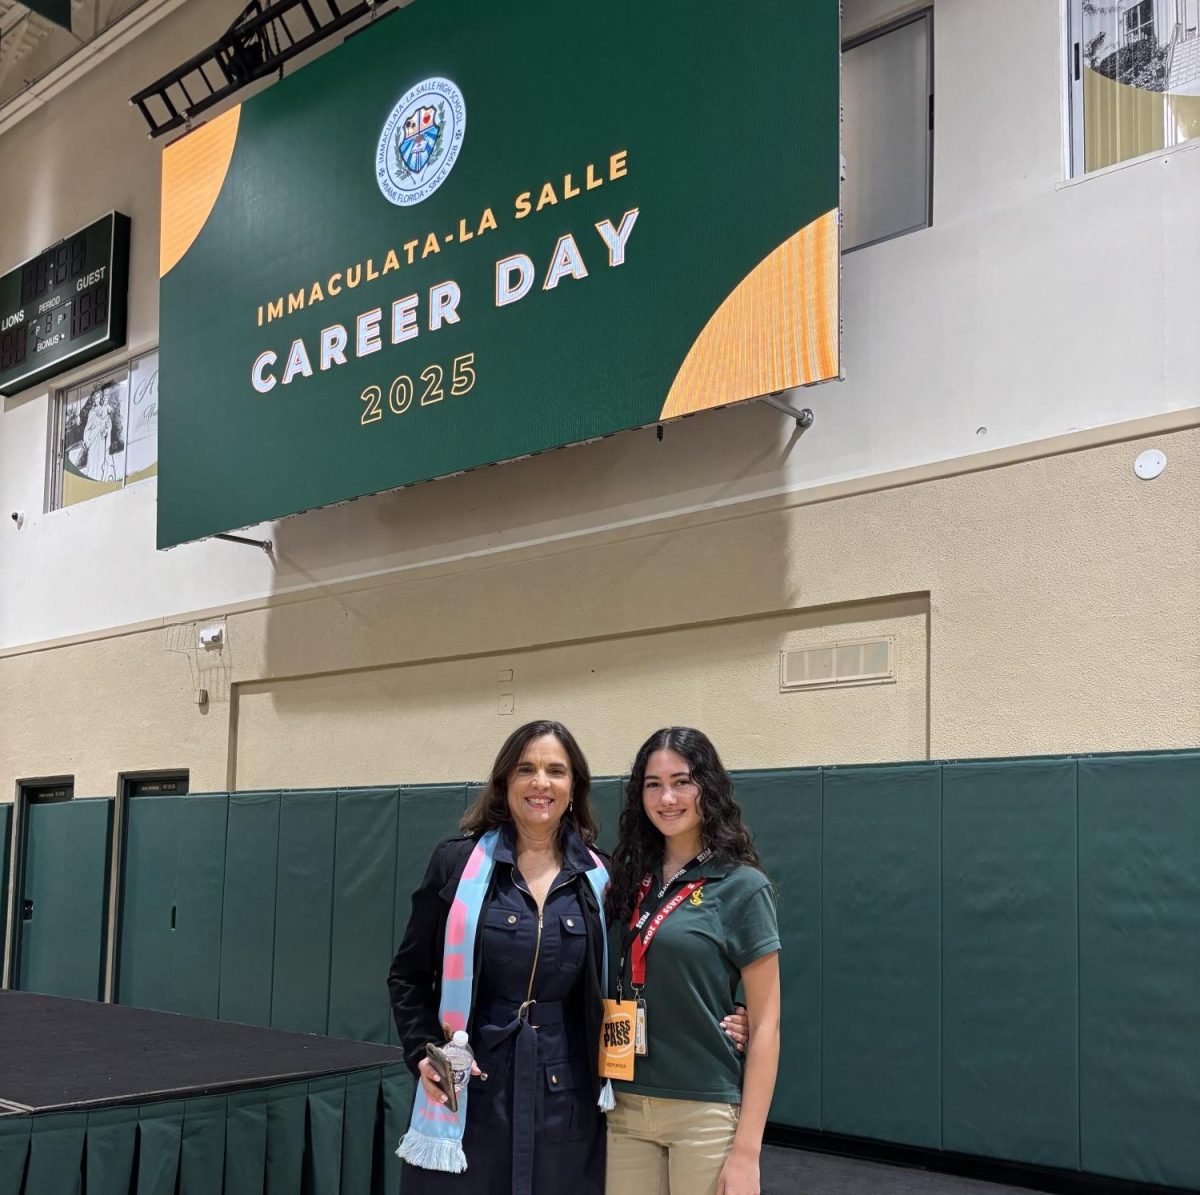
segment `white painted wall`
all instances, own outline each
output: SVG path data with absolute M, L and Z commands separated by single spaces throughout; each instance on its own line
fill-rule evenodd
M 249 548 L 214 542 L 159 553 L 154 550 L 155 481 L 60 512 L 42 513 L 50 395 L 35 392 L 4 401 L 0 432 L 0 649 L 233 604 L 280 592 L 645 521 L 758 496 L 809 489 L 1028 444 L 1030 453 L 1055 436 L 1198 408 L 1200 297 L 1194 282 L 1200 244 L 1194 197 L 1200 192 L 1200 155 L 1190 148 L 1064 185 L 1063 12 L 1045 0 L 1010 0 L 1001 19 L 987 0 L 949 0 L 935 5 L 936 93 L 934 228 L 852 253 L 844 260 L 844 381 L 793 396 L 816 413 L 815 427 L 798 440 L 789 421 L 761 406 L 714 413 L 669 426 L 661 445 L 649 430 L 310 514 L 251 532 L 277 541 L 275 561 Z M 195 0 L 0 137 L 0 270 L 115 206 L 134 218 L 129 350 L 143 350 L 157 341 L 158 154 L 126 96 L 215 37 L 241 6 L 240 0 Z M 912 7 L 846 0 L 847 35 Z M 19 532 L 7 517 L 18 508 L 27 514 Z M 96 365 L 55 381 L 65 384 L 95 372 Z

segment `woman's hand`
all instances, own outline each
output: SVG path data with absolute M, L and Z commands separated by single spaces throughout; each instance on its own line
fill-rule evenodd
M 422 1058 L 418 1064 L 421 1083 L 426 1096 L 433 1104 L 444 1105 L 448 1102 L 448 1096 L 438 1081 L 437 1072 L 428 1058 Z M 472 1076 L 481 1077 L 482 1073 L 477 1065 L 473 1060 L 471 1071 Z
M 723 1018 L 721 1026 L 726 1035 L 735 1043 L 736 1049 L 740 1052 L 744 1052 L 749 1041 L 749 1022 L 746 1009 L 743 1005 L 737 1004 L 733 1013 Z
M 759 1155 L 747 1149 L 740 1148 L 735 1144 L 721 1172 L 717 1186 L 717 1195 L 760 1195 L 760 1174 Z

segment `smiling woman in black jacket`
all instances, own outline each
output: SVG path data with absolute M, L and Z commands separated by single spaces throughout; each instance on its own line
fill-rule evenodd
M 596 850 L 588 764 L 570 732 L 558 722 L 538 721 L 521 726 L 504 742 L 489 781 L 462 821 L 463 836 L 438 844 L 413 902 L 411 917 L 388 978 L 393 1014 L 409 1066 L 421 1079 L 412 1126 L 401 1145 L 403 1195 L 545 1195 L 569 1180 L 573 1195 L 600 1195 L 604 1185 L 605 1130 L 600 1104 L 608 1092 L 596 1072 L 604 970 L 605 930 L 599 899 L 608 878 Z M 468 1030 L 479 1073 L 470 1079 L 461 1114 L 450 1113 L 426 1055 L 426 1044 L 444 1039 L 443 1024 Z

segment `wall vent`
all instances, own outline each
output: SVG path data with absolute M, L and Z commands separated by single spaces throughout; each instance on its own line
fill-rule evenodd
M 785 691 L 894 682 L 894 636 L 867 639 L 842 641 L 782 652 L 780 656 L 780 690 Z

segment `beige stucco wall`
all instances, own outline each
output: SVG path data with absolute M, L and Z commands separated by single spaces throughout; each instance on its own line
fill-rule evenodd
M 216 657 L 191 650 L 195 627 L 158 627 L 0 658 L 0 795 L 10 799 L 16 778 L 73 773 L 78 794 L 112 793 L 120 771 L 188 766 L 193 790 L 463 779 L 481 776 L 502 736 L 526 716 L 562 716 L 580 736 L 598 773 L 620 772 L 642 735 L 665 721 L 696 721 L 713 735 L 733 767 L 764 767 L 813 763 L 1183 747 L 1200 743 L 1200 432 L 1194 429 L 817 502 L 804 494 L 539 548 L 316 590 L 228 613 L 226 648 Z M 779 648 L 884 632 L 899 636 L 897 683 L 840 692 L 779 693 Z M 1149 445 L 1167 452 L 1168 468 L 1152 483 L 1136 479 L 1132 462 Z M 203 710 L 192 701 L 201 681 L 213 695 Z M 499 713 L 504 694 L 512 694 L 513 714 Z
M 682 723 L 711 728 L 730 762 L 752 767 L 765 757 L 778 764 L 812 762 L 815 753 L 842 760 L 923 757 L 926 747 L 926 617 L 924 600 L 916 599 L 854 608 L 780 614 L 500 651 L 472 656 L 246 685 L 238 692 L 236 777 L 239 788 L 377 783 L 397 777 L 422 781 L 482 777 L 503 735 L 528 718 L 550 715 L 577 729 L 592 763 L 603 773 L 626 769 L 639 742 L 657 725 Z M 882 633 L 896 633 L 900 657 L 896 684 L 855 687 L 833 692 L 779 692 L 779 648 Z

